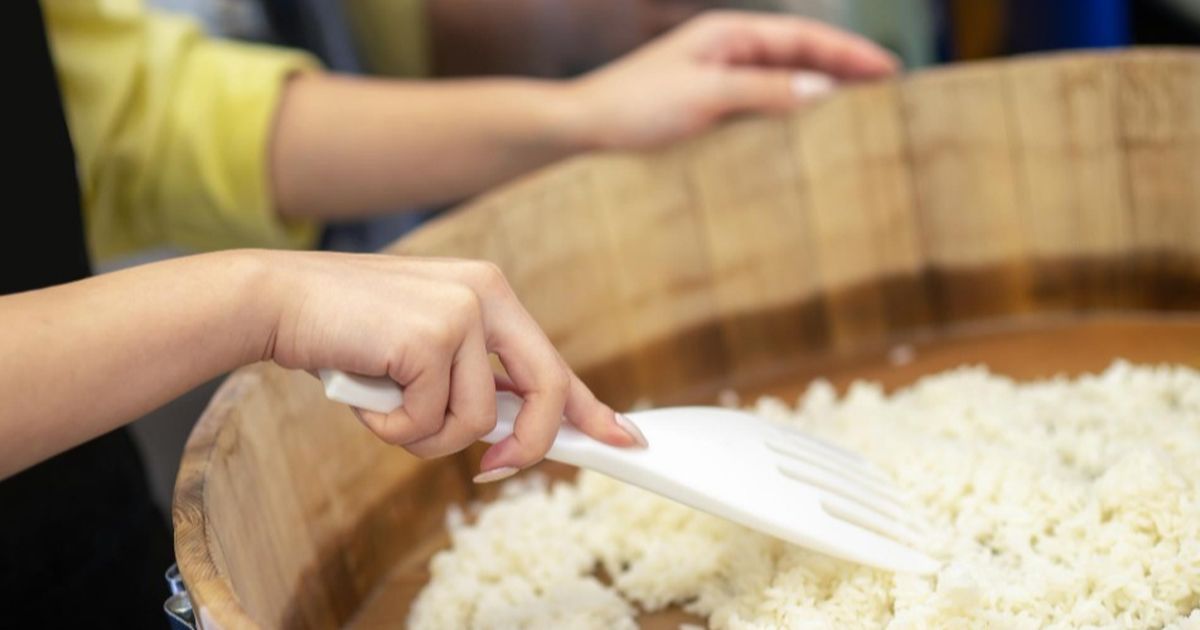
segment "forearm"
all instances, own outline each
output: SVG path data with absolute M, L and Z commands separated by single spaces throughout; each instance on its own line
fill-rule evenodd
M 295 77 L 289 84 L 278 113 L 270 153 L 270 171 L 278 213 L 289 217 L 346 218 L 459 199 L 585 148 L 587 129 L 566 84 L 518 80 L 461 81 L 432 84 L 345 78 L 325 75 Z
M 0 297 L 0 479 L 49 456 L 112 429 L 155 408 L 208 379 L 261 357 L 273 330 L 269 302 L 256 293 L 265 271 L 252 252 L 229 252 L 184 258 L 138 267 L 56 287 Z

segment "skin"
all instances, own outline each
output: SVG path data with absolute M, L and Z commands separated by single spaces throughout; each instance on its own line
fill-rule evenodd
M 4 356 L 22 359 L 0 362 L 0 477 L 5 477 L 149 411 L 215 375 L 265 359 L 287 368 L 315 370 L 326 366 L 373 376 L 388 376 L 407 387 L 404 406 L 389 414 L 359 412 L 364 424 L 383 440 L 423 457 L 440 457 L 471 445 L 495 425 L 495 384 L 488 353 L 498 354 L 510 378 L 508 386 L 526 399 L 513 435 L 490 448 L 483 468 L 523 468 L 537 462 L 549 447 L 563 416 L 591 436 L 616 446 L 633 446 L 637 439 L 619 427 L 610 408 L 599 402 L 569 369 L 493 265 L 481 262 L 330 253 L 244 250 L 198 255 L 136 267 L 60 286 L 0 297 L 0 326 Z
M 819 71 L 843 82 L 887 77 L 899 67 L 893 56 L 860 37 L 802 18 L 715 12 L 697 17 L 625 58 L 573 81 L 543 81 L 508 79 L 438 82 L 399 82 L 313 74 L 296 77 L 286 88 L 271 149 L 271 170 L 278 210 L 283 216 L 334 219 L 361 217 L 400 207 L 417 207 L 463 198 L 548 163 L 591 149 L 647 149 L 685 138 L 727 117 L 741 113 L 785 111 L 803 103 L 808 96 L 792 89 L 797 70 Z
M 363 423 L 383 440 L 423 457 L 436 457 L 464 449 L 495 426 L 495 381 L 488 354 L 497 354 L 509 376 L 502 384 L 526 399 L 513 436 L 493 445 L 483 456 L 480 480 L 496 480 L 542 459 L 564 417 L 593 438 L 621 447 L 645 444 L 573 374 L 492 264 L 457 260 L 408 259 L 386 256 L 244 250 L 199 255 L 150 264 L 59 286 L 0 297 L 0 369 L 0 479 L 138 417 L 203 382 L 242 365 L 265 360 L 293 369 L 333 368 L 373 376 L 389 376 L 406 389 L 404 407 L 388 415 L 356 410 Z M 873 79 L 896 71 L 893 57 L 859 38 L 803 19 L 719 13 L 699 17 L 616 63 L 569 82 L 498 80 L 422 85 L 308 74 L 289 82 L 279 111 L 268 157 L 279 213 L 286 217 L 340 218 L 466 196 L 549 162 L 589 149 L 655 147 L 686 137 L 732 114 L 783 111 L 804 102 L 793 86 L 797 69 L 817 70 L 842 80 Z

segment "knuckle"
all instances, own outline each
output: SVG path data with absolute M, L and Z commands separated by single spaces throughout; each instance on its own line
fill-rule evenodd
M 388 375 L 400 385 L 403 386 L 407 384 L 404 379 L 406 368 L 415 356 L 408 340 L 404 339 L 398 339 L 386 352 L 385 359 Z
M 462 434 L 462 427 L 460 426 L 455 430 L 442 431 L 423 439 L 414 441 L 408 444 L 404 448 L 414 455 L 422 459 L 432 459 L 446 456 L 462 450 L 474 442 L 473 437 Z
M 497 420 L 494 412 L 481 411 L 468 417 L 464 420 L 466 425 L 471 431 L 474 437 L 478 438 L 492 431 L 496 425 Z
M 445 350 L 454 348 L 463 337 L 464 327 L 459 320 L 461 316 L 458 311 L 452 311 L 452 315 L 436 319 L 428 319 L 420 329 L 420 334 L 424 343 L 428 343 L 440 356 Z
M 382 427 L 378 427 L 374 429 L 374 433 L 385 443 L 392 446 L 403 447 L 409 440 L 409 432 L 407 428 L 394 425 L 390 423 Z
M 435 348 L 444 351 L 448 351 L 457 346 L 462 337 L 460 329 L 453 326 L 443 325 L 435 328 L 430 335 L 430 340 Z
M 564 367 L 560 366 L 557 368 L 549 371 L 546 376 L 544 382 L 547 391 L 564 396 L 568 393 L 571 385 L 571 375 L 569 370 Z
M 511 460 L 513 466 L 524 469 L 534 465 L 541 460 L 548 451 L 550 446 L 550 442 L 546 442 L 544 446 L 541 439 L 533 440 L 529 438 L 525 438 L 519 448 L 514 449 L 514 454 Z
M 470 273 L 474 280 L 474 284 L 482 290 L 491 294 L 506 292 L 509 288 L 508 282 L 503 272 L 498 265 L 489 261 L 473 261 Z
M 457 311 L 468 310 L 478 305 L 479 301 L 477 294 L 468 284 L 455 282 L 447 284 L 446 291 L 446 300 L 452 309 Z
M 535 440 L 533 440 L 526 452 L 526 461 L 533 462 L 540 460 L 546 455 L 553 443 L 555 435 L 554 432 L 547 431 L 543 433 L 539 433 Z
M 439 432 L 442 427 L 445 423 L 445 416 L 432 413 L 424 417 L 415 419 L 413 435 L 414 439 L 423 439 L 434 435 Z
M 438 456 L 434 449 L 430 445 L 424 444 L 413 444 L 402 447 L 408 452 L 419 459 L 426 460 L 434 459 Z
M 385 442 L 393 446 L 408 447 L 437 433 L 443 424 L 442 419 L 433 414 L 422 416 L 404 412 L 404 415 L 391 416 L 384 422 L 373 428 L 374 432 Z
M 420 459 L 425 460 L 429 460 L 441 458 L 459 451 L 461 448 L 451 445 L 437 443 L 439 444 L 428 444 L 414 445 L 404 448 L 409 452 Z
M 546 410 L 545 417 L 529 418 L 535 426 L 526 425 L 526 430 L 521 434 L 519 452 L 523 468 L 542 460 L 553 444 L 561 423 L 561 412 L 556 413 Z
M 442 329 L 445 335 L 452 338 L 456 341 L 462 337 L 465 330 L 469 327 L 474 325 L 482 319 L 482 306 L 478 295 L 467 286 L 455 285 L 448 291 L 446 297 L 448 308 L 447 317 L 434 323 Z

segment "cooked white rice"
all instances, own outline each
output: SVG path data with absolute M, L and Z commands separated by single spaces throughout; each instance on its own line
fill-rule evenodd
M 537 478 L 510 482 L 501 499 L 480 509 L 472 525 L 457 511 L 448 518 L 454 546 L 432 559 L 432 581 L 420 594 L 409 620 L 412 628 L 635 628 L 637 610 L 657 610 L 673 604 L 704 617 L 712 628 L 1164 628 L 1200 630 L 1200 371 L 1182 367 L 1138 367 L 1118 362 L 1101 375 L 1020 384 L 975 367 L 935 375 L 889 397 L 873 384 L 857 383 L 840 402 L 827 382 L 812 385 L 793 410 L 778 400 L 762 399 L 757 412 L 795 424 L 861 452 L 889 471 L 932 527 L 926 550 L 948 561 L 936 576 L 895 575 L 838 561 L 775 540 L 594 473 L 583 472 L 575 483 L 547 484 Z M 610 586 L 595 577 L 598 565 L 612 578 Z

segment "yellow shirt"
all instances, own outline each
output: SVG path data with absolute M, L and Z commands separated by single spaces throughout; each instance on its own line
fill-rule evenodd
M 164 243 L 195 250 L 241 247 L 301 247 L 313 244 L 318 226 L 305 222 L 282 222 L 274 212 L 267 170 L 268 141 L 283 82 L 290 73 L 318 68 L 315 59 L 297 51 L 211 39 L 187 18 L 146 11 L 141 0 L 42 0 L 72 140 L 75 146 L 91 255 L 99 260 Z

